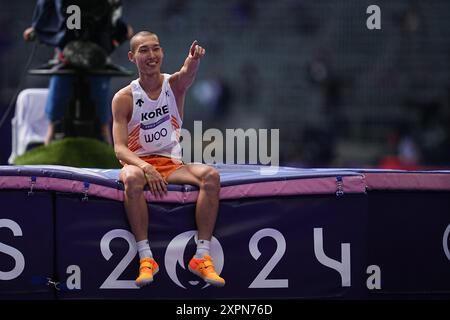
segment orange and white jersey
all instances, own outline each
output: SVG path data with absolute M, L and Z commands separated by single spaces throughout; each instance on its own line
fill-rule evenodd
M 170 74 L 163 74 L 164 78 L 161 92 L 157 100 L 151 100 L 141 86 L 138 78 L 130 83 L 133 97 L 133 111 L 131 119 L 128 124 L 128 148 L 138 156 L 159 155 L 177 159 L 181 159 L 180 131 L 182 125 L 182 121 L 178 111 L 175 97 L 169 83 Z

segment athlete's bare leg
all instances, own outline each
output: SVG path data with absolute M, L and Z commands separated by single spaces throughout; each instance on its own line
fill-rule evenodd
M 174 184 L 189 184 L 197 186 L 200 188 L 196 206 L 196 211 L 195 215 L 198 232 L 198 239 L 211 240 L 217 217 L 219 204 L 220 180 L 220 176 L 216 169 L 203 164 L 188 164 L 176 170 L 166 178 L 167 182 Z
M 143 170 L 136 166 L 128 165 L 121 169 L 119 179 L 123 182 L 125 187 L 124 198 L 124 203 L 125 209 L 131 229 L 135 237 L 136 242 L 143 240 L 148 238 L 148 225 L 149 221 L 147 204 L 144 195 L 143 187 L 147 183 L 144 176 Z

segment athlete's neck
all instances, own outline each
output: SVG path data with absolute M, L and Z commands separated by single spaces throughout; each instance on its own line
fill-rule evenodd
M 159 90 L 161 87 L 164 79 L 163 75 L 159 72 L 157 73 L 148 74 L 140 73 L 139 76 L 139 82 L 141 86 L 145 91 L 150 93 Z

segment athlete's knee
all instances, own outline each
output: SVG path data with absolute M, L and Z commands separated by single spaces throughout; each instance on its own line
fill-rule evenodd
M 202 177 L 202 183 L 201 187 L 210 192 L 218 192 L 220 189 L 220 176 L 219 172 L 215 169 L 213 168 L 209 168 Z
M 139 195 L 143 192 L 143 188 L 145 184 L 145 178 L 143 172 L 140 168 L 133 166 L 127 166 L 124 170 L 123 177 L 123 181 L 126 195 L 130 197 L 134 197 Z

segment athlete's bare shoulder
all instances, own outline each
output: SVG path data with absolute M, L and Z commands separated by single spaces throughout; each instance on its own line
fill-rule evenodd
M 121 89 L 114 95 L 113 99 L 118 99 L 123 100 L 132 99 L 132 92 L 131 87 L 132 86 L 128 85 L 127 86 Z
M 112 100 L 112 109 L 113 119 L 116 121 L 121 118 L 130 120 L 133 109 L 133 98 L 130 84 L 117 92 L 114 96 Z
M 133 98 L 131 88 L 131 86 L 129 85 L 119 90 L 114 96 L 112 100 L 112 104 L 113 110 L 118 107 L 122 108 L 120 109 L 127 108 L 132 108 L 133 102 Z

